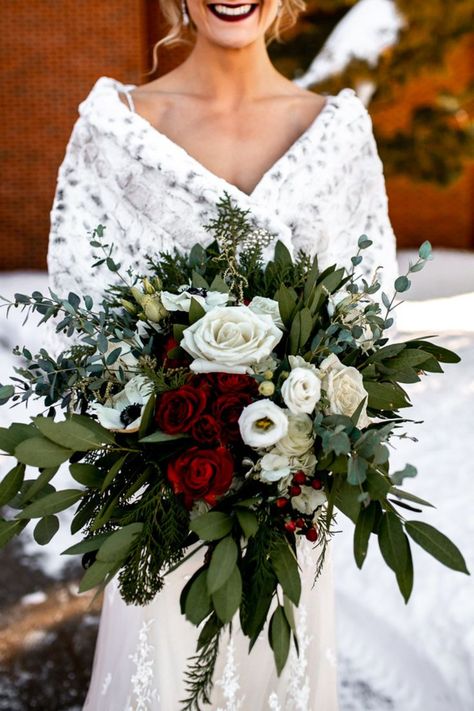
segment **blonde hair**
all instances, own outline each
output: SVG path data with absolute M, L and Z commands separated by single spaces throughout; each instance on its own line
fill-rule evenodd
M 158 65 L 158 51 L 161 46 L 170 47 L 179 44 L 186 44 L 193 45 L 196 34 L 196 28 L 191 18 L 186 26 L 183 21 L 182 0 L 159 0 L 162 13 L 170 28 L 166 36 L 156 42 L 153 48 L 153 67 L 146 75 L 154 73 Z M 296 24 L 299 14 L 306 9 L 306 0 L 282 0 L 281 10 L 267 31 L 265 42 L 267 47 L 272 41 L 282 42 L 281 34 Z

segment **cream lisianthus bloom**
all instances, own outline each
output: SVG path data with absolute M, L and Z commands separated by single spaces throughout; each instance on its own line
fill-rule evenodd
M 269 399 L 262 399 L 254 402 L 244 408 L 238 420 L 241 436 L 245 444 L 256 449 L 264 449 L 272 446 L 287 434 L 288 428 L 288 418 L 285 412 Z
M 208 372 L 251 373 L 251 365 L 269 356 L 282 337 L 282 331 L 276 327 L 269 315 L 258 315 L 245 306 L 233 306 L 229 307 L 217 307 L 208 312 L 183 332 L 181 347 L 195 359 L 189 368 L 195 372 Z
M 355 411 L 361 402 L 368 394 L 363 385 L 362 374 L 355 368 L 351 366 L 343 366 L 337 355 L 332 353 L 322 361 L 319 367 L 323 375 L 323 387 L 326 391 L 329 404 L 328 414 L 342 414 L 350 417 Z M 366 405 L 363 406 L 357 425 L 360 429 L 366 427 L 371 423 L 366 411 Z
M 287 432 L 275 443 L 275 450 L 280 454 L 290 457 L 300 457 L 308 452 L 312 447 L 314 443 L 313 424 L 312 420 L 307 414 L 303 413 L 296 415 L 288 411 L 282 411 L 287 413 L 288 425 Z
M 169 312 L 178 311 L 189 312 L 193 298 L 206 312 L 218 306 L 225 306 L 229 299 L 229 294 L 215 291 L 206 291 L 199 289 L 194 289 L 187 285 L 182 285 L 178 290 L 177 294 L 166 291 L 161 291 L 161 299 L 164 306 Z
M 291 504 L 293 508 L 306 515 L 309 515 L 314 513 L 318 507 L 327 502 L 327 497 L 323 490 L 316 490 L 309 486 L 302 485 L 301 489 L 301 493 L 297 496 L 291 498 Z
M 303 413 L 310 414 L 314 411 L 315 407 L 321 396 L 321 380 L 316 371 L 316 368 L 300 367 L 293 367 L 288 377 L 284 382 L 281 391 L 282 397 L 289 410 L 294 414 L 299 414 Z
M 258 479 L 267 483 L 272 483 L 282 479 L 290 474 L 290 465 L 289 458 L 276 453 L 271 452 L 264 455 L 259 463 L 261 468 Z
M 136 376 L 129 381 L 125 386 L 123 390 L 107 399 L 103 405 L 98 403 L 92 404 L 90 408 L 97 416 L 99 423 L 104 427 L 112 431 L 123 432 L 136 432 L 139 428 L 144 408 L 152 392 L 152 383 L 142 376 Z

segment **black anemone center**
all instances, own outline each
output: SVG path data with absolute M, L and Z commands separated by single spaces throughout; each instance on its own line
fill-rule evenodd
M 121 412 L 120 416 L 120 420 L 122 424 L 126 427 L 136 420 L 140 416 L 141 410 L 141 405 L 137 403 L 134 403 L 129 405 Z
M 199 295 L 205 298 L 207 295 L 207 289 L 198 287 L 191 286 L 186 290 L 188 294 L 195 295 Z

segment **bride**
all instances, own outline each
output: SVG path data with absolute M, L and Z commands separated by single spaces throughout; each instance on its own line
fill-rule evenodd
M 187 35 L 194 45 L 188 58 L 176 69 L 142 86 L 126 85 L 113 78 L 101 76 L 81 105 L 60 170 L 52 209 L 48 263 L 52 288 L 58 293 L 88 293 L 98 299 L 111 274 L 90 267 L 95 260 L 86 233 L 103 223 L 117 262 L 145 273 L 147 256 L 176 247 L 187 251 L 196 243 L 207 244 L 210 235 L 202 228 L 215 213 L 217 201 L 226 190 L 239 205 L 250 210 L 258 224 L 295 249 L 318 255 L 321 268 L 336 262 L 349 268 L 360 235 L 366 233 L 374 243 L 361 265 L 368 279 L 379 264 L 383 286 L 396 276 L 395 240 L 388 216 L 384 177 L 367 110 L 352 89 L 347 88 L 332 96 L 321 96 L 300 88 L 277 71 L 270 62 L 266 46 L 282 26 L 291 25 L 304 5 L 303 0 L 261 0 L 244 5 L 232 2 L 216 5 L 200 0 L 160 0 L 163 11 L 172 26 L 170 35 Z M 124 604 L 114 579 L 106 588 L 90 685 L 84 711 L 178 711 L 186 695 L 183 678 L 188 658 L 196 651 L 196 630 L 179 612 L 179 593 L 201 562 L 198 555 L 167 576 L 165 589 L 145 608 Z M 220 648 L 211 707 L 223 711 L 338 711 L 333 587 L 330 555 L 316 586 L 312 588 L 316 556 L 310 541 L 302 540 L 299 552 L 303 589 L 297 620 L 299 656 L 293 648 L 283 673 L 278 678 L 264 629 L 251 653 L 235 619 L 233 633 Z

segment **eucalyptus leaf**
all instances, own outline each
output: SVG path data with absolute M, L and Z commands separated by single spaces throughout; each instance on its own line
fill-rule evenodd
M 95 561 L 86 571 L 80 582 L 78 589 L 79 593 L 85 592 L 95 587 L 104 581 L 111 570 L 116 566 L 116 562 L 111 562 Z

